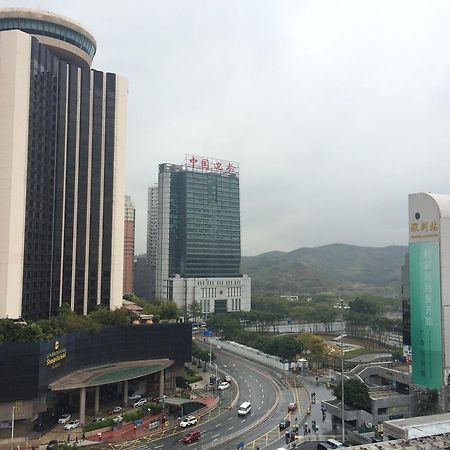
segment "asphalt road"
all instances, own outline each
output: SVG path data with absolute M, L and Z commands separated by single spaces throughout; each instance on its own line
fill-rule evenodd
M 219 445 L 220 440 L 236 433 L 253 423 L 258 422 L 277 401 L 277 390 L 265 374 L 266 369 L 246 360 L 228 353 L 222 352 L 216 352 L 217 358 L 216 363 L 220 371 L 230 375 L 239 385 L 240 394 L 239 399 L 233 407 L 220 415 L 207 420 L 207 415 L 197 425 L 174 435 L 152 442 L 141 441 L 129 443 L 128 449 L 135 450 L 188 448 L 192 450 L 199 450 L 212 443 L 215 449 L 226 449 L 235 448 L 236 444 L 233 441 L 223 446 Z M 232 387 L 224 391 L 221 403 L 221 407 L 229 407 L 235 396 L 236 390 L 235 382 Z M 181 440 L 184 435 L 193 430 L 201 430 L 202 437 L 198 442 L 190 444 L 183 444 Z M 245 401 L 249 401 L 252 405 L 252 411 L 246 417 L 238 417 L 237 412 L 238 406 Z M 240 442 L 242 438 L 236 438 L 236 443 Z

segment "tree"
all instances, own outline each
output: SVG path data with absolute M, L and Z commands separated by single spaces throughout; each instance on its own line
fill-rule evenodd
M 361 381 L 356 378 L 352 378 L 344 380 L 344 404 L 366 410 L 370 412 L 371 407 L 371 403 L 369 395 L 369 391 L 368 387 L 365 383 Z M 333 392 L 336 397 L 340 399 L 342 398 L 342 392 L 341 383 L 339 382 L 334 388 Z
M 193 319 L 195 322 L 199 316 L 200 318 L 202 314 L 202 309 L 200 303 L 194 299 L 190 305 L 188 305 L 186 313 L 187 313 L 187 317 Z

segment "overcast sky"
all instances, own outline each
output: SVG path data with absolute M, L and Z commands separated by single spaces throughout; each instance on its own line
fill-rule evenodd
M 127 172 L 127 191 L 136 202 L 136 252 L 145 253 L 146 231 L 147 187 L 156 182 L 159 162 L 182 163 L 187 152 L 240 162 L 242 254 L 251 255 L 273 250 L 289 251 L 297 248 L 337 242 L 374 246 L 407 243 L 407 193 L 420 191 L 450 193 L 450 1 L 352 1 L 176 0 L 118 1 L 109 0 L 41 1 L 0 0 L 1 7 L 20 6 L 40 8 L 69 16 L 86 26 L 96 38 L 98 46 L 93 67 L 125 76 L 129 82 Z

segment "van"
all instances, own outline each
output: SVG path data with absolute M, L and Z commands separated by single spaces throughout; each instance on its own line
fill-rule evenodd
M 251 410 L 251 403 L 249 402 L 245 402 L 241 404 L 238 409 L 238 415 L 240 416 L 244 416 L 248 414 Z

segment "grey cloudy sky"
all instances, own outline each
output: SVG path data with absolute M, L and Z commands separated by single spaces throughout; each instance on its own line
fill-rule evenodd
M 93 67 L 122 74 L 129 79 L 129 111 L 127 165 L 127 191 L 137 203 L 137 253 L 145 252 L 147 187 L 157 181 L 157 167 L 160 162 L 182 163 L 186 152 L 240 161 L 242 242 L 243 255 L 339 242 L 376 246 L 407 243 L 407 193 L 422 191 L 450 193 L 450 25 L 450 1 L 344 1 L 184 0 L 116 1 L 112 0 L 38 1 L 0 0 L 0 6 L 38 7 L 69 16 L 89 28 L 99 43 Z

